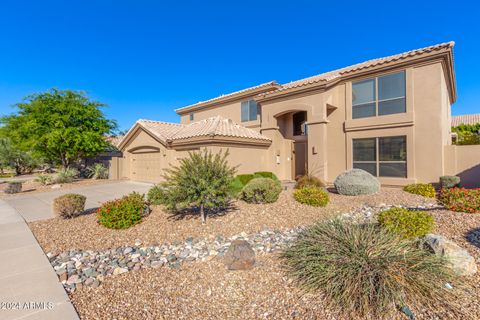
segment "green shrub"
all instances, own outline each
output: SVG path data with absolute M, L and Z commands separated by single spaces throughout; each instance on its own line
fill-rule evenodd
M 109 175 L 109 170 L 104 165 L 100 163 L 97 163 L 92 166 L 87 168 L 87 177 L 94 179 L 108 179 Z
M 156 185 L 149 189 L 149 190 L 147 194 L 147 199 L 150 204 L 157 205 L 165 204 L 165 202 L 166 196 L 164 191 L 160 185 Z
M 480 213 L 480 189 L 450 188 L 452 189 L 445 188 L 441 190 L 439 197 L 439 202 L 443 205 L 450 210 L 459 212 L 474 213 Z
M 312 206 L 319 207 L 323 207 L 327 205 L 329 201 L 329 196 L 327 192 L 319 188 L 315 187 L 306 187 L 294 190 L 293 195 L 296 201 L 300 203 Z
M 48 185 L 52 183 L 52 177 L 50 175 L 42 174 L 40 175 L 38 175 L 35 179 L 35 181 L 41 183 L 43 185 Z
M 264 178 L 269 178 L 275 180 L 279 180 L 277 176 L 273 173 L 271 172 L 264 171 L 260 172 L 255 172 L 254 175 L 255 178 L 263 177 Z
M 276 202 L 278 198 L 281 191 L 281 184 L 277 179 L 277 181 L 267 178 L 253 178 L 243 189 L 241 195 L 241 199 L 249 203 L 271 203 Z
M 452 188 L 457 187 L 460 183 L 461 180 L 460 177 L 456 176 L 441 176 L 440 179 L 440 184 L 441 188 Z
M 63 218 L 71 218 L 84 212 L 85 208 L 86 197 L 82 195 L 78 194 L 65 194 L 54 199 L 53 204 L 53 208 L 54 214 L 59 216 Z
M 180 206 L 183 207 L 198 207 L 200 212 L 202 223 L 206 221 L 206 209 L 215 209 L 225 207 L 231 199 L 231 185 L 236 168 L 230 167 L 227 160 L 229 153 L 220 151 L 218 154 L 214 154 L 210 151 L 206 150 L 202 152 L 193 152 L 189 153 L 189 157 L 181 159 L 179 166 L 174 166 L 166 171 L 165 182 L 160 184 L 165 196 L 165 204 L 168 208 L 175 209 Z
M 55 175 L 54 180 L 55 183 L 70 183 L 74 181 L 77 176 L 78 178 L 79 173 L 78 170 L 77 170 L 73 168 L 68 168 L 63 170 L 62 170 Z
M 10 194 L 20 193 L 22 190 L 22 182 L 16 181 L 11 181 L 13 182 L 8 182 L 7 185 L 6 189 L 4 191 L 5 193 Z
M 413 240 L 404 239 L 382 228 L 376 224 L 356 224 L 338 220 L 319 222 L 302 232 L 294 243 L 282 253 L 287 269 L 303 288 L 310 291 L 322 293 L 328 305 L 337 309 L 354 318 L 390 319 L 397 306 L 407 305 L 411 307 L 429 307 L 433 309 L 439 304 L 452 306 L 458 296 L 457 291 L 445 288 L 445 284 L 453 279 L 452 272 L 445 260 L 419 248 Z
M 231 195 L 234 197 L 238 197 L 244 186 L 238 177 L 238 176 L 234 178 L 231 183 L 230 186 Z
M 405 191 L 414 194 L 419 195 L 430 198 L 435 198 L 436 194 L 435 188 L 434 188 L 432 184 L 427 184 L 418 183 L 414 184 L 407 185 L 402 189 Z
M 418 236 L 423 236 L 432 232 L 434 225 L 434 218 L 430 213 L 423 211 L 418 211 L 408 210 L 404 208 L 391 208 L 391 209 L 380 212 L 378 216 L 378 223 L 389 231 L 397 234 L 404 238 L 414 238 Z
M 351 169 L 341 174 L 335 179 L 334 184 L 336 189 L 339 194 L 352 196 L 374 194 L 380 190 L 380 183 L 376 178 L 366 171 L 359 169 Z
M 97 216 L 100 223 L 104 226 L 111 229 L 126 229 L 140 222 L 143 216 L 147 214 L 149 209 L 144 200 L 144 196 L 138 193 L 134 192 L 120 199 L 118 199 L 104 203 L 97 211 Z
M 297 180 L 295 187 L 297 189 L 299 189 L 307 187 L 311 187 L 324 188 L 325 184 L 318 178 L 312 175 L 304 175 Z
M 254 175 L 252 174 L 241 174 L 236 176 L 236 178 L 240 181 L 243 186 L 246 186 L 253 178 L 254 180 Z

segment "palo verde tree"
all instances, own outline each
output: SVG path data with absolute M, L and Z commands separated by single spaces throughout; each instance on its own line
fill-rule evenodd
M 104 150 L 108 144 L 105 139 L 106 135 L 111 133 L 116 127 L 116 123 L 106 118 L 100 108 L 106 105 L 89 99 L 84 92 L 78 91 L 52 89 L 43 93 L 34 94 L 25 98 L 23 102 L 16 104 L 17 113 L 0 118 L 0 122 L 3 126 L 3 131 L 15 146 L 21 150 L 33 152 L 46 159 L 53 162 L 61 162 L 64 168 L 68 168 L 73 162 L 81 157 L 94 155 Z
M 174 166 L 166 170 L 165 181 L 159 187 L 162 193 L 160 202 L 166 205 L 170 208 L 187 207 L 195 206 L 199 208 L 202 222 L 203 225 L 206 221 L 206 209 L 212 209 L 224 207 L 229 203 L 231 191 L 230 188 L 236 171 L 236 167 L 230 167 L 227 160 L 229 150 L 215 154 L 210 151 L 205 150 L 202 152 L 190 152 L 188 157 L 181 159 L 179 166 Z

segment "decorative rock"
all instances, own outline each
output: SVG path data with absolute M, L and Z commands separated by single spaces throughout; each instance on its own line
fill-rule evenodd
M 62 185 L 60 184 L 55 184 L 51 186 L 51 189 L 58 189 L 62 187 Z
M 247 270 L 253 268 L 255 261 L 255 254 L 251 246 L 247 241 L 243 240 L 234 240 L 230 246 L 224 257 L 224 262 L 229 270 Z
M 428 249 L 437 255 L 437 256 L 444 257 L 450 262 L 451 267 L 456 274 L 462 276 L 467 276 L 475 274 L 477 271 L 477 267 L 474 258 L 464 249 L 463 249 L 453 242 L 440 235 L 428 234 L 424 237 L 423 243 L 424 247 Z
M 126 268 L 122 268 L 118 267 L 114 269 L 113 274 L 113 275 L 117 275 L 128 272 L 128 269 Z
M 133 250 L 134 249 L 130 247 L 126 247 L 123 252 L 124 255 L 126 255 L 132 252 Z
M 70 276 L 67 281 L 67 285 L 73 285 L 79 283 L 81 283 L 81 280 L 78 275 L 75 274 L 75 275 Z

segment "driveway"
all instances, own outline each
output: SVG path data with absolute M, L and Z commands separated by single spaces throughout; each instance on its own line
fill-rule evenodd
M 115 199 L 134 191 L 142 193 L 146 193 L 151 188 L 152 184 L 139 182 L 127 181 L 112 181 L 112 183 L 90 186 L 82 187 L 66 190 L 58 190 L 28 194 L 4 198 L 3 200 L 11 206 L 28 222 L 39 220 L 48 219 L 54 217 L 52 210 L 52 203 L 55 198 L 61 195 L 69 193 L 74 193 L 81 194 L 87 197 L 85 209 L 90 209 L 99 207 L 103 202 Z

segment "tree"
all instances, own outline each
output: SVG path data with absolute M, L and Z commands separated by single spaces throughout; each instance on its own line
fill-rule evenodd
M 78 91 L 52 89 L 46 92 L 32 95 L 25 98 L 23 102 L 16 105 L 18 113 L 0 118 L 0 122 L 3 126 L 3 132 L 19 150 L 35 153 L 50 161 L 61 162 L 64 168 L 68 168 L 72 163 L 82 157 L 94 155 L 104 150 L 108 144 L 104 137 L 116 130 L 116 123 L 112 120 L 107 119 L 100 109 L 104 104 L 89 99 L 84 92 Z
M 41 160 L 32 153 L 23 151 L 16 148 L 15 147 L 8 138 L 0 138 L 0 169 L 3 174 L 3 168 L 8 167 L 14 168 L 17 175 L 27 173 L 31 173 L 34 169 L 40 165 Z
M 188 157 L 180 160 L 180 165 L 169 168 L 164 176 L 165 182 L 160 184 L 163 199 L 162 203 L 171 208 L 177 208 L 178 205 L 189 206 L 197 206 L 200 210 L 202 224 L 206 223 L 206 209 L 219 208 L 226 206 L 230 199 L 230 186 L 236 171 L 236 167 L 230 167 L 227 160 L 229 154 L 228 150 L 224 152 L 220 151 L 217 155 L 205 150 L 202 152 L 190 152 Z

